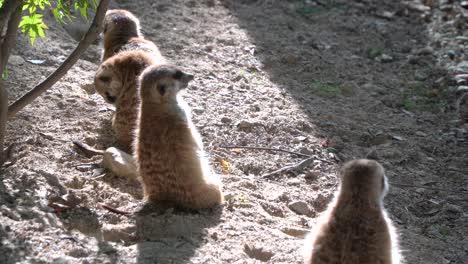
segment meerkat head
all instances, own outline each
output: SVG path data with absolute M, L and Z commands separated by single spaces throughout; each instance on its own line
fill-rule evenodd
M 103 63 L 98 69 L 95 75 L 94 84 L 96 90 L 105 100 L 107 102 L 112 104 L 116 102 L 122 86 L 122 81 L 119 75 L 114 70 L 113 65 L 107 63 Z
M 145 69 L 140 76 L 139 82 L 140 84 L 140 94 L 143 102 L 151 102 L 155 103 L 174 102 L 179 91 L 187 87 L 189 82 L 194 79 L 193 75 L 185 73 L 176 66 L 168 65 L 154 65 Z
M 380 204 L 384 197 L 388 188 L 384 168 L 377 161 L 365 159 L 360 159 L 358 160 L 354 160 L 347 163 L 342 167 L 340 174 L 341 185 L 340 186 L 340 195 L 344 195 L 349 196 L 353 199 L 367 200 L 375 203 Z
M 130 12 L 126 10 L 117 9 L 107 11 L 104 20 L 104 26 L 103 30 L 104 42 L 111 36 L 119 38 L 123 38 L 140 37 L 141 35 L 140 28 L 140 24 L 138 18 Z

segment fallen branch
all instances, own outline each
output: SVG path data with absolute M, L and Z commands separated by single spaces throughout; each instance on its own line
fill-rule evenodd
M 116 214 L 125 215 L 130 215 L 134 213 L 130 212 L 117 209 L 113 207 L 103 203 L 99 203 L 99 205 L 100 207 L 109 211 Z
M 280 148 L 270 148 L 266 147 L 248 146 L 220 146 L 221 148 L 232 149 L 237 149 L 235 148 L 242 149 L 246 149 L 261 150 L 274 151 L 278 152 L 282 152 L 296 155 L 304 157 L 311 157 L 311 155 L 291 151 L 282 149 Z
M 439 188 L 435 187 L 431 187 L 420 185 L 404 184 L 393 182 L 389 182 L 391 185 L 401 187 L 420 188 L 428 189 L 433 190 L 448 192 L 455 193 L 461 193 L 468 194 L 468 191 L 462 191 L 451 189 Z
M 11 119 L 18 112 L 33 101 L 35 99 L 44 92 L 51 87 L 66 74 L 71 67 L 75 64 L 80 57 L 97 37 L 102 27 L 103 20 L 108 6 L 109 0 L 101 0 L 97 9 L 96 14 L 88 31 L 78 45 L 65 61 L 50 75 L 46 79 L 13 103 L 8 109 L 8 118 Z
M 98 150 L 90 146 L 80 142 L 76 141 L 72 141 L 73 145 L 77 148 L 77 150 L 89 158 L 98 155 L 104 155 L 105 151 L 101 150 Z
M 293 165 L 287 166 L 267 174 L 262 175 L 262 178 L 269 178 L 273 176 L 281 173 L 292 172 L 298 172 L 303 170 L 311 164 L 312 164 L 315 159 L 314 157 L 310 157 L 306 159 L 305 159 L 298 163 Z

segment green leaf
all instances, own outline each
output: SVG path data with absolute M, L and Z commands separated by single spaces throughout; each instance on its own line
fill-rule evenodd
M 0 0 L 0 8 L 3 6 L 4 0 Z
M 9 75 L 8 68 L 6 64 L 5 67 L 1 75 L 1 77 L 3 80 L 7 80 Z M 0 4 L 4 4 L 3 3 L 3 0 L 2 2 Z M 1 5 L 0 6 L 1 8 Z

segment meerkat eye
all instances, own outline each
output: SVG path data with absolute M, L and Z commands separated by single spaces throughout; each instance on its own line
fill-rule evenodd
M 107 31 L 107 24 L 104 25 L 103 33 L 105 34 Z
M 385 177 L 382 177 L 381 183 L 381 187 L 383 191 L 385 188 Z
M 111 79 L 111 77 L 107 76 L 101 76 L 100 75 L 99 80 L 106 83 L 110 81 Z
M 163 85 L 158 85 L 158 90 L 161 95 L 164 95 L 166 91 L 166 85 L 165 85 L 161 84 Z

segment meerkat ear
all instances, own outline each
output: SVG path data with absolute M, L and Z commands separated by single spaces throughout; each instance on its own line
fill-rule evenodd
M 177 70 L 175 74 L 173 75 L 174 79 L 178 80 L 182 82 L 187 83 L 194 79 L 194 76 L 190 74 L 185 73 L 180 70 Z

